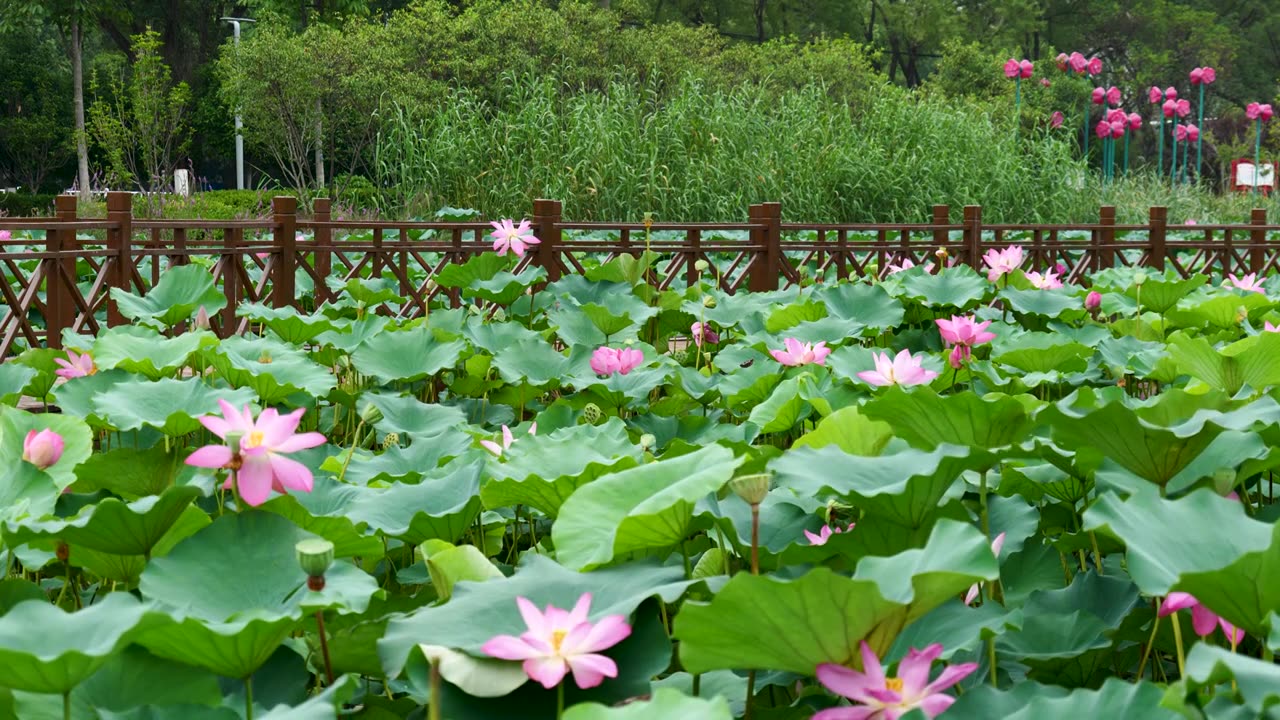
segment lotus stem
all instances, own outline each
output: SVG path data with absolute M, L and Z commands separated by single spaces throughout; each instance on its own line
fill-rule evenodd
M 319 637 L 319 642 L 325 668 L 328 685 L 332 686 L 334 682 L 334 675 L 332 669 L 331 660 L 326 637 L 323 616 L 323 611 L 317 611 L 315 615 Z
M 1084 102 L 1084 119 L 1082 131 L 1083 141 L 1082 145 L 1083 149 L 1083 157 L 1087 165 L 1088 161 L 1089 145 L 1089 124 L 1091 117 L 1091 113 L 1089 109 L 1089 100 L 1087 97 Z
M 561 720 L 563 718 L 565 703 L 564 681 L 562 680 L 557 686 L 557 705 L 556 716 L 557 720 Z
M 1019 76 L 1014 78 L 1015 80 L 1015 111 L 1014 115 L 1015 135 L 1017 135 L 1019 131 L 1020 121 L 1020 83 L 1021 77 Z
M 749 672 L 748 677 L 744 715 L 742 720 L 752 720 L 753 714 L 753 699 L 755 687 L 756 672 L 754 669 Z
M 683 564 L 686 577 L 687 580 L 692 580 L 692 569 L 686 541 L 682 540 L 680 546 L 683 560 Z
M 71 720 L 72 716 L 71 694 L 69 690 L 63 693 L 63 711 L 62 715 L 64 720 Z
M 995 638 L 992 636 L 987 639 L 988 658 L 990 670 L 990 679 L 992 687 L 996 687 L 998 683 L 998 678 L 996 657 Z
M 988 488 L 987 473 L 984 469 L 980 476 L 979 494 L 982 530 L 985 537 L 990 538 L 990 528 L 988 506 Z
M 1123 162 L 1122 175 L 1127 177 L 1127 175 L 1129 164 L 1129 155 L 1130 133 L 1126 133 L 1125 138 L 1123 158 Z
M 1105 576 L 1105 571 L 1103 567 L 1102 559 L 1096 535 L 1094 531 L 1089 531 L 1089 535 L 1093 551 L 1095 565 L 1097 568 L 1100 576 Z
M 244 678 L 245 692 L 245 716 L 246 720 L 253 720 L 253 702 L 252 673 Z
M 428 720 L 441 720 L 441 686 L 439 666 L 439 660 L 431 661 L 430 682 L 430 694 L 428 712 Z M 562 705 L 563 702 L 563 681 L 559 687 L 560 701 Z
M 751 506 L 752 518 L 751 557 L 751 570 L 753 575 L 759 575 L 758 547 L 759 543 L 759 504 L 754 503 Z
M 693 697 L 699 697 L 700 695 L 701 674 L 692 674 L 692 682 L 691 689 Z
M 1151 635 L 1145 648 L 1141 660 L 1137 675 L 1139 681 L 1143 678 L 1146 663 L 1154 646 L 1160 620 L 1160 617 L 1157 611 L 1153 624 Z M 1154 671 L 1153 673 L 1153 681 L 1154 679 Z
M 1170 615 L 1172 621 L 1179 674 L 1179 679 L 1185 678 L 1185 656 L 1180 623 L 1176 612 Z
M 1165 133 L 1166 119 L 1161 115 L 1159 138 L 1158 170 L 1157 175 L 1163 172 L 1163 157 Z

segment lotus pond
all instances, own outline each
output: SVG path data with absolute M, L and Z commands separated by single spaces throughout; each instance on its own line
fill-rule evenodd
M 873 282 L 820 283 L 779 292 L 723 295 L 703 262 L 698 286 L 658 292 L 644 281 L 651 257 L 624 257 L 552 283 L 489 253 L 448 271 L 464 302 L 407 322 L 376 311 L 398 300 L 393 283 L 379 278 L 350 280 L 340 300 L 307 312 L 243 304 L 248 334 L 222 339 L 200 326 L 225 303 L 200 265 L 172 268 L 146 296 L 112 295 L 133 324 L 62 340 L 69 351 L 33 348 L 0 366 L 0 718 L 563 718 L 570 720 L 785 718 L 1280 718 L 1280 514 L 1272 482 L 1280 444 L 1280 281 L 1241 278 L 1226 284 L 1133 268 L 1102 270 L 1079 287 L 1027 272 L 1004 250 L 989 256 L 989 269 L 910 267 Z

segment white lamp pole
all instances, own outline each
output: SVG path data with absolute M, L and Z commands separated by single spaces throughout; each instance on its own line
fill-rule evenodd
M 241 133 L 242 121 L 238 109 L 234 119 L 234 126 L 236 131 L 235 140 L 236 172 L 236 190 L 244 190 L 244 152 L 243 137 Z M 230 23 L 233 29 L 234 44 L 238 47 L 241 34 L 241 23 L 253 23 L 255 20 L 244 18 L 224 17 L 220 20 Z

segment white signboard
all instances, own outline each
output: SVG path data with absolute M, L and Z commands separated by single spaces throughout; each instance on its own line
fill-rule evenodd
M 1236 166 L 1236 186 L 1275 187 L 1274 164 L 1267 164 L 1263 165 L 1255 180 L 1255 166 L 1251 163 L 1241 163 Z

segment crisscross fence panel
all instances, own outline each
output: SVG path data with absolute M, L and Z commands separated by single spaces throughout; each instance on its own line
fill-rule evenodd
M 492 251 L 488 222 L 393 222 L 334 218 L 328 199 L 316 200 L 310 217 L 300 217 L 295 197 L 274 197 L 271 216 L 251 221 L 161 220 L 134 218 L 130 193 L 108 193 L 106 218 L 78 219 L 75 196 L 58 197 L 53 218 L 0 218 L 0 360 L 31 346 L 60 347 L 64 330 L 86 334 L 129 322 L 111 297 L 112 292 L 146 295 L 172 266 L 205 265 L 227 303 L 210 324 L 223 337 L 248 331 L 248 320 L 236 311 L 248 302 L 307 309 L 344 300 L 350 280 L 381 279 L 400 296 L 371 310 L 407 320 L 423 316 L 431 302 L 462 303 L 460 290 L 437 282 L 445 269 Z M 985 251 L 1015 244 L 1025 248 L 1025 271 L 1057 270 L 1075 283 L 1104 268 L 1127 266 L 1220 276 L 1280 271 L 1280 226 L 1268 225 L 1265 210 L 1253 210 L 1248 223 L 1168 226 L 1166 208 L 1151 207 L 1147 224 L 1117 224 L 1114 207 L 1102 207 L 1096 222 L 1081 224 L 984 224 L 981 206 L 966 206 L 958 213 L 943 205 L 933 207 L 927 222 L 869 224 L 783 222 L 779 203 L 749 205 L 743 223 L 566 221 L 560 201 L 535 199 L 530 222 L 541 242 L 515 264 L 512 273 L 534 266 L 543 268 L 550 283 L 625 255 L 654 254 L 645 279 L 661 290 L 692 286 L 702 277 L 725 293 L 766 291 L 854 278 L 881 277 L 904 265 L 965 263 L 981 270 Z M 698 260 L 706 260 L 712 270 L 704 275 L 697 270 Z

